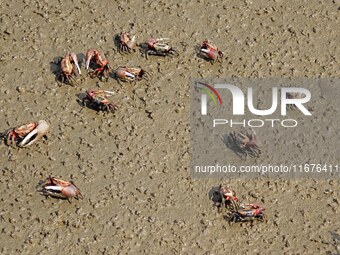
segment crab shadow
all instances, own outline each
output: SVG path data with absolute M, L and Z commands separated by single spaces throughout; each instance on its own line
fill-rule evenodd
M 226 145 L 227 148 L 233 151 L 236 155 L 242 159 L 244 158 L 244 153 L 235 142 L 230 135 L 231 134 L 224 134 L 221 138 L 222 142 Z
M 6 129 L 8 130 L 4 130 L 4 131 L 0 133 L 0 145 L 3 143 L 7 145 L 7 136 L 6 138 L 7 132 L 11 129 Z
M 59 57 L 54 57 L 52 61 L 50 63 L 50 70 L 55 76 L 55 77 L 56 82 L 59 78 L 60 80 L 60 74 L 61 70 L 60 65 L 62 58 L 61 56 L 57 56 Z
M 120 81 L 117 76 L 116 71 L 119 67 L 115 68 L 117 69 L 111 69 L 109 73 L 109 78 L 114 79 L 112 80 L 116 80 L 120 85 Z
M 79 92 L 81 93 L 77 93 L 76 96 L 77 99 L 76 100 L 80 107 L 81 106 L 82 108 L 86 108 L 86 107 L 83 102 L 83 101 L 86 97 L 86 93 L 84 92 Z
M 139 50 L 139 52 L 143 55 L 141 56 L 146 57 L 146 54 L 149 49 L 148 44 L 144 42 L 145 43 L 142 43 L 138 44 Z
M 36 191 L 40 192 L 41 190 L 41 188 L 42 184 L 46 181 L 42 180 L 39 180 L 39 181 L 35 187 Z
M 115 34 L 113 37 L 113 41 L 115 48 L 119 53 L 120 51 L 120 45 L 121 47 L 120 40 L 120 34 Z
M 222 202 L 222 198 L 219 190 L 219 186 L 215 186 L 217 187 L 212 187 L 208 193 L 208 198 L 215 204 L 220 203 Z

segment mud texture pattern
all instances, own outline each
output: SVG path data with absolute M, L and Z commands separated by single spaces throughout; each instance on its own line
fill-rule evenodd
M 43 141 L 23 150 L 0 145 L 0 223 L 0 254 L 327 254 L 340 254 L 339 191 L 339 180 L 287 179 L 270 178 L 221 180 L 211 179 L 193 179 L 189 172 L 189 85 L 192 78 L 254 77 L 339 77 L 339 33 L 340 1 L 264 1 L 208 1 L 137 1 L 133 0 L 117 1 L 32 1 L 2 0 L 0 7 L 0 131 L 23 123 L 45 119 L 52 125 L 47 141 Z M 89 47 L 103 49 L 113 69 L 123 65 L 140 66 L 153 74 L 149 82 L 119 84 L 111 77 L 107 83 L 87 77 L 82 63 L 85 81 L 77 87 L 59 86 L 55 81 L 55 60 L 70 51 L 83 55 Z M 230 225 L 212 205 L 208 192 L 221 182 L 236 190 L 242 200 L 264 203 L 268 217 L 268 223 L 240 224 Z M 137 36 L 137 43 L 145 42 L 151 36 L 172 38 L 171 44 L 180 52 L 180 57 L 172 59 L 157 57 L 143 58 L 138 50 L 126 56 L 119 54 L 113 38 L 122 31 L 129 31 Z M 66 180 L 74 180 L 84 195 L 84 199 L 71 201 L 46 198 L 35 191 L 37 183 L 50 175 L 61 177 Z M 111 90 L 116 94 L 109 99 L 121 106 L 114 114 L 103 114 L 81 106 L 79 99 L 86 89 L 95 87 Z M 223 64 L 213 65 L 195 55 L 195 45 L 208 38 L 224 52 Z M 327 154 L 329 140 L 324 140 L 322 144 L 309 143 L 302 135 L 294 134 L 294 139 L 300 139 L 300 154 L 306 146 Z M 325 110 L 331 123 L 335 116 Z M 271 144 L 281 146 L 279 140 L 272 140 Z

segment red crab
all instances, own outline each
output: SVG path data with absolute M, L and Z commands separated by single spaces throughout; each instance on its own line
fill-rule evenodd
M 222 62 L 223 54 L 217 47 L 210 43 L 208 42 L 210 41 L 206 40 L 200 45 L 200 53 L 204 53 L 203 54 L 207 59 L 213 63 L 216 61 Z
M 38 121 L 40 122 L 32 122 L 12 128 L 7 131 L 5 135 L 5 141 L 7 145 L 12 145 L 16 144 L 20 147 L 24 147 L 32 145 L 34 143 L 42 137 L 46 135 L 49 129 L 49 125 L 46 121 L 42 120 Z
M 61 59 L 60 65 L 60 69 L 61 69 L 60 73 L 57 78 L 58 81 L 60 79 L 63 84 L 65 82 L 73 86 L 77 83 L 76 82 L 75 76 L 77 75 L 77 71 L 80 75 L 81 73 L 81 72 L 76 54 L 72 52 L 68 52 L 62 60 Z
M 98 110 L 109 112 L 113 112 L 119 107 L 114 104 L 110 103 L 109 102 L 107 98 L 108 97 L 115 93 L 109 91 L 94 89 L 88 89 L 86 92 L 86 96 L 82 101 L 83 105 Z
M 240 208 L 229 213 L 228 217 L 231 222 L 237 222 L 252 221 L 255 219 L 262 221 L 263 221 L 265 216 L 264 213 L 265 208 L 264 208 L 258 204 L 240 204 Z
M 66 199 L 70 200 L 72 198 L 76 198 L 76 199 L 80 198 L 83 199 L 83 197 L 81 193 L 79 188 L 71 181 L 70 182 L 66 181 L 53 177 L 48 177 L 43 183 L 39 185 L 41 189 L 39 190 L 43 195 Z
M 217 193 L 217 199 L 215 200 L 215 204 L 220 212 L 221 207 L 226 209 L 229 210 L 234 210 L 238 208 L 239 206 L 239 201 L 237 197 L 236 196 L 236 192 L 229 188 L 226 188 L 221 185 L 223 184 L 220 184 L 219 189 Z
M 96 76 L 100 78 L 103 77 L 107 80 L 109 76 L 109 74 L 110 68 L 109 63 L 104 54 L 101 50 L 91 49 L 89 49 L 86 53 L 86 68 L 88 71 L 91 62 L 95 63 L 98 67 L 92 72 L 90 72 L 90 77 L 93 78 Z

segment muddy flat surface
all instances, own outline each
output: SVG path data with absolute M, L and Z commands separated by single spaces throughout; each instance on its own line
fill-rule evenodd
M 191 178 L 189 171 L 189 82 L 193 77 L 339 77 L 339 9 L 340 1 L 208 1 L 153 1 L 71 1 L 14 1 L 2 0 L 0 7 L 0 131 L 26 122 L 45 119 L 52 125 L 48 139 L 26 149 L 11 148 L 1 144 L 0 149 L 0 202 L 0 254 L 155 254 L 340 254 L 339 191 L 339 180 L 286 179 L 270 178 L 224 180 Z M 82 64 L 85 81 L 77 87 L 59 86 L 55 81 L 53 60 L 69 51 L 85 54 L 87 48 L 99 48 L 104 51 L 113 68 L 123 65 L 141 66 L 152 73 L 151 81 L 120 85 L 112 78 L 107 83 L 87 77 Z M 261 202 L 267 207 L 268 223 L 229 225 L 212 205 L 208 193 L 221 182 L 235 189 L 243 200 Z M 180 57 L 171 60 L 155 57 L 145 60 L 138 51 L 127 55 L 119 55 L 113 41 L 115 35 L 124 30 L 133 32 L 140 44 L 150 36 L 171 38 L 174 46 L 180 53 Z M 69 202 L 40 196 L 35 190 L 38 181 L 50 175 L 73 179 L 84 195 L 84 199 Z M 93 86 L 115 91 L 115 95 L 109 99 L 121 106 L 115 114 L 104 114 L 82 107 L 77 100 L 80 93 Z M 224 52 L 223 65 L 211 64 L 195 55 L 194 46 L 208 37 Z M 328 140 L 316 148 L 323 152 L 337 148 L 327 147 Z M 303 146 L 317 146 L 306 142 Z

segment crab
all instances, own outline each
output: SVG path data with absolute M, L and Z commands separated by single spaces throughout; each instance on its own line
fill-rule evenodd
M 246 134 L 239 132 L 238 133 L 234 132 L 230 133 L 229 136 L 230 142 L 236 147 L 238 151 L 245 155 L 246 158 L 248 155 L 253 158 L 255 157 L 259 157 L 261 153 L 261 149 L 259 147 L 258 142 L 255 131 L 253 129 L 251 134 L 246 133 Z M 241 157 L 237 152 L 236 153 Z
M 212 63 L 216 62 L 214 61 L 222 62 L 223 54 L 217 47 L 212 44 L 207 40 L 206 40 L 200 45 L 199 50 L 199 54 L 204 54 L 202 55 Z
M 71 181 L 66 181 L 53 177 L 49 177 L 39 185 L 40 189 L 37 190 L 43 194 L 43 195 L 48 196 L 59 198 L 66 199 L 70 202 L 70 199 L 73 198 L 79 199 L 79 198 L 83 199 L 83 195 L 81 193 L 79 188 Z
M 121 32 L 121 34 L 119 36 L 119 51 L 124 52 L 129 52 L 135 48 L 136 44 L 136 38 L 135 36 L 131 36 L 129 33 L 125 32 Z
M 264 213 L 265 207 L 264 209 L 261 205 L 253 203 L 255 204 L 240 204 L 239 208 L 235 210 L 230 210 L 228 215 L 227 216 L 230 222 L 245 222 L 249 221 L 258 220 L 263 221 L 265 217 Z
M 223 184 L 220 184 L 218 192 L 219 193 L 218 196 L 219 199 L 215 202 L 215 204 L 218 208 L 219 213 L 221 208 L 221 207 L 226 209 L 229 210 L 236 210 L 239 206 L 239 201 L 237 197 L 236 196 L 236 192 L 229 188 L 226 188 L 221 185 Z
M 107 97 L 112 95 L 115 93 L 114 92 L 96 89 L 88 89 L 86 92 L 86 96 L 82 101 L 83 105 L 92 108 L 103 111 L 110 112 L 114 112 L 118 107 L 117 105 L 113 104 L 108 101 Z
M 39 122 L 32 122 L 12 128 L 7 131 L 4 136 L 6 145 L 16 145 L 20 147 L 26 147 L 31 145 L 37 141 L 42 137 L 46 135 L 49 129 L 49 124 L 44 120 L 39 120 Z
M 148 55 L 168 56 L 172 57 L 174 56 L 178 56 L 178 52 L 174 49 L 168 44 L 170 40 L 169 38 L 162 38 L 156 39 L 152 38 L 147 40 L 147 49 L 145 53 L 147 59 Z
M 98 67 L 93 71 L 89 72 L 91 78 L 97 77 L 101 79 L 102 79 L 103 76 L 106 80 L 108 80 L 110 69 L 109 63 L 104 54 L 101 50 L 91 49 L 89 49 L 86 53 L 86 69 L 88 70 L 91 62 L 95 63 Z
M 60 63 L 60 72 L 58 76 L 57 77 L 57 81 L 61 80 L 62 83 L 67 83 L 73 86 L 77 83 L 75 77 L 77 73 L 81 75 L 81 71 L 79 66 L 78 61 L 76 54 L 72 52 L 68 52 L 62 59 Z
M 128 82 L 138 81 L 142 79 L 148 80 L 148 78 L 149 74 L 144 70 L 139 67 L 129 67 L 123 66 L 125 67 L 120 67 L 115 71 L 115 75 L 118 81 L 130 81 Z

